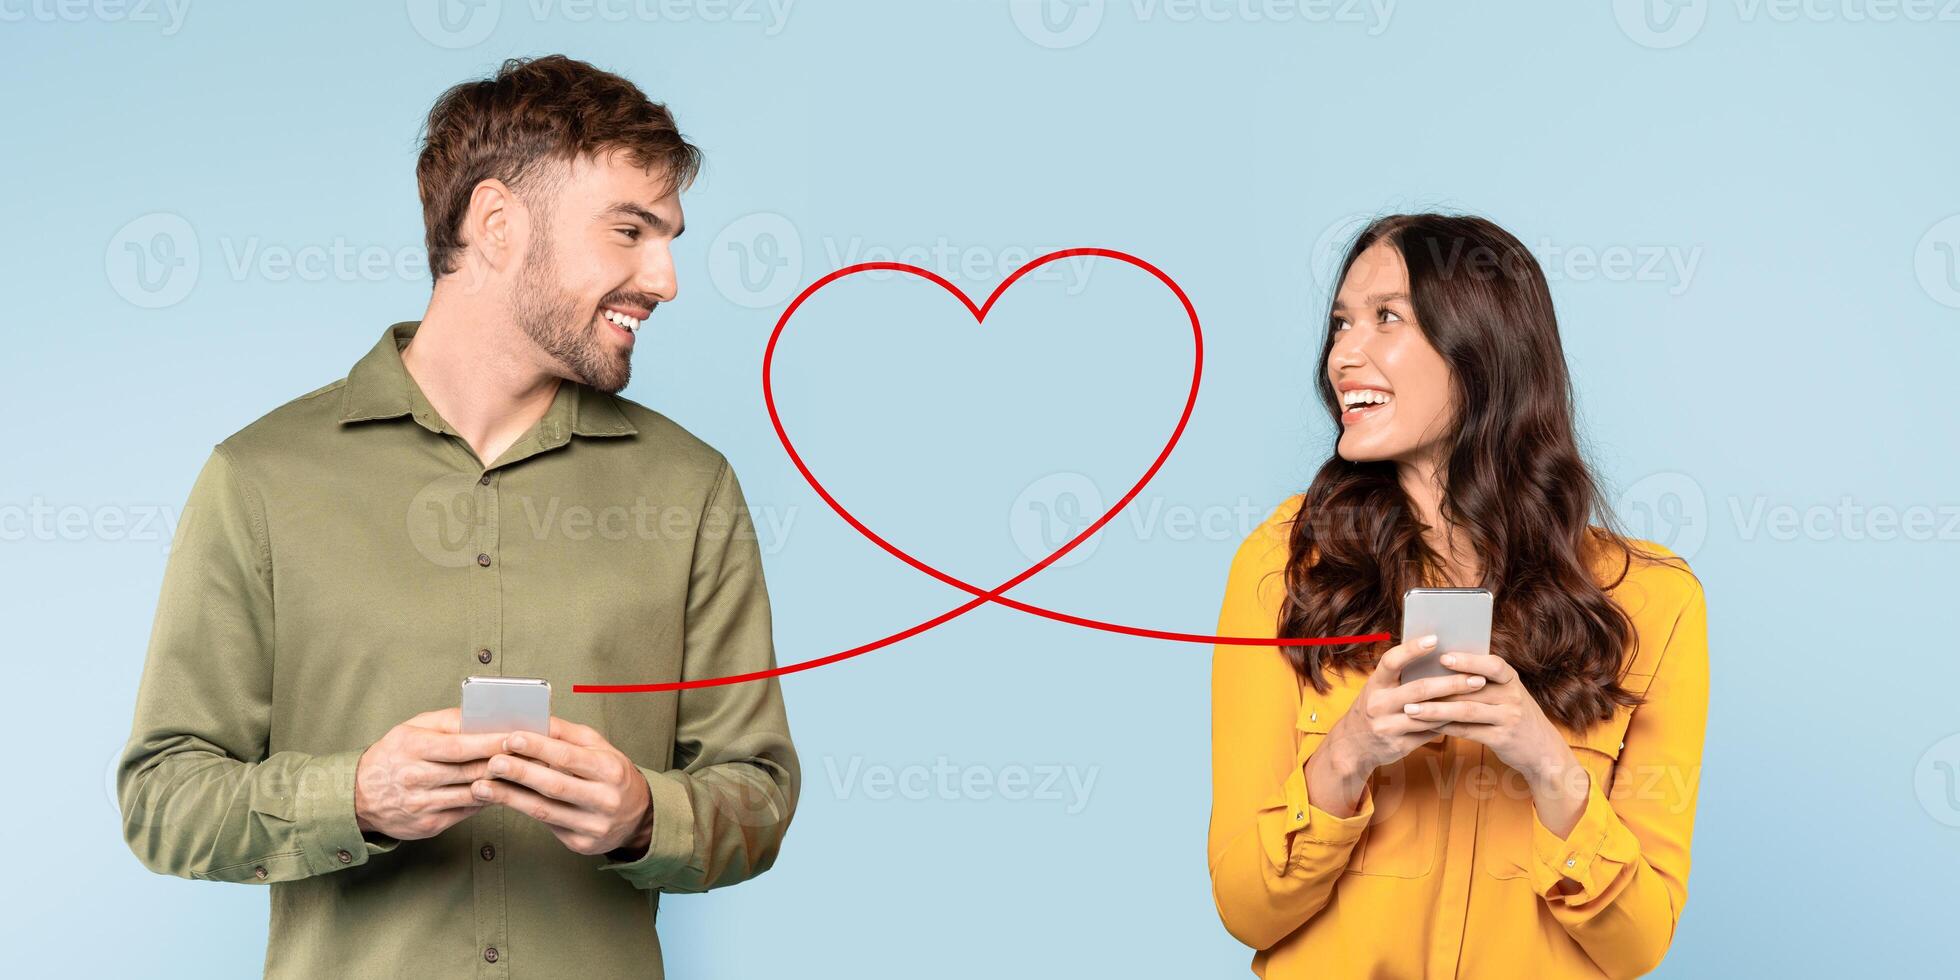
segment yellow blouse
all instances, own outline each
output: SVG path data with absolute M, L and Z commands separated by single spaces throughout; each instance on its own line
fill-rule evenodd
M 1227 931 L 1256 950 L 1251 969 L 1266 978 L 1632 977 L 1654 970 L 1668 948 L 1685 901 L 1708 691 L 1705 608 L 1699 582 L 1681 568 L 1639 561 L 1610 596 L 1629 614 L 1638 636 L 1637 655 L 1621 682 L 1647 699 L 1583 733 L 1564 733 L 1591 778 L 1589 798 L 1575 828 L 1561 839 L 1540 823 L 1523 779 L 1477 742 L 1446 736 L 1375 772 L 1354 817 L 1335 817 L 1310 803 L 1303 767 L 1367 679 L 1359 672 L 1330 672 L 1331 690 L 1323 695 L 1299 678 L 1278 647 L 1216 646 L 1213 661 L 1213 794 L 1207 854 L 1216 905 Z M 1287 525 L 1304 499 L 1297 495 L 1283 503 L 1242 545 L 1232 563 L 1219 624 L 1220 635 L 1274 635 L 1284 582 Z

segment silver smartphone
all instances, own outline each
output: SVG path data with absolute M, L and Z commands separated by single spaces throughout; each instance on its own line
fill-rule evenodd
M 1438 636 L 1437 649 L 1410 662 L 1401 670 L 1401 682 L 1453 673 L 1439 661 L 1443 652 L 1459 652 L 1485 654 L 1489 652 L 1493 602 L 1492 592 L 1481 588 L 1418 588 L 1405 591 L 1401 642 L 1409 642 L 1430 634 Z
M 536 678 L 491 676 L 468 676 L 461 684 L 461 732 L 468 733 L 528 731 L 549 735 L 551 689 L 547 680 Z

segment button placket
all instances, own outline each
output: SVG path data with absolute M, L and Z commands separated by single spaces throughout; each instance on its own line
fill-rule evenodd
M 473 490 L 477 505 L 477 545 L 482 556 L 492 559 L 469 571 L 467 611 L 468 647 L 475 662 L 483 666 L 463 672 L 504 675 L 508 657 L 502 643 L 502 572 L 499 498 L 502 479 L 490 479 L 490 472 L 485 472 Z M 497 853 L 493 842 L 506 840 L 506 811 L 501 807 L 487 807 L 471 819 L 473 842 L 481 859 L 472 863 L 474 914 L 478 944 L 485 965 L 481 970 L 493 975 L 507 974 L 508 922 L 506 860 L 493 860 Z

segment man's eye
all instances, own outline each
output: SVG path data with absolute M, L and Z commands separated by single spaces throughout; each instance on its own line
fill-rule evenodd
M 639 229 L 629 226 L 625 226 L 618 229 L 622 234 L 626 235 L 629 240 L 638 240 L 640 233 Z

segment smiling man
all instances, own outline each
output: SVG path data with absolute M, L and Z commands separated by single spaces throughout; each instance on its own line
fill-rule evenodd
M 271 916 L 267 976 L 661 976 L 657 894 L 703 890 L 748 879 L 772 865 L 795 805 L 799 770 L 775 680 L 675 692 L 573 695 L 571 684 L 675 681 L 764 670 L 775 665 L 768 601 L 753 527 L 737 480 L 723 456 L 659 413 L 620 397 L 643 324 L 677 293 L 671 243 L 684 229 L 679 197 L 699 166 L 668 112 L 625 79 L 561 56 L 507 62 L 493 77 L 453 87 L 432 108 L 417 171 L 435 289 L 422 320 L 392 325 L 344 378 L 285 404 L 217 445 L 196 480 L 173 544 L 118 785 L 128 845 L 151 870 L 198 879 L 270 885 Z M 540 676 L 557 691 L 549 734 L 463 733 L 456 703 L 468 675 Z

